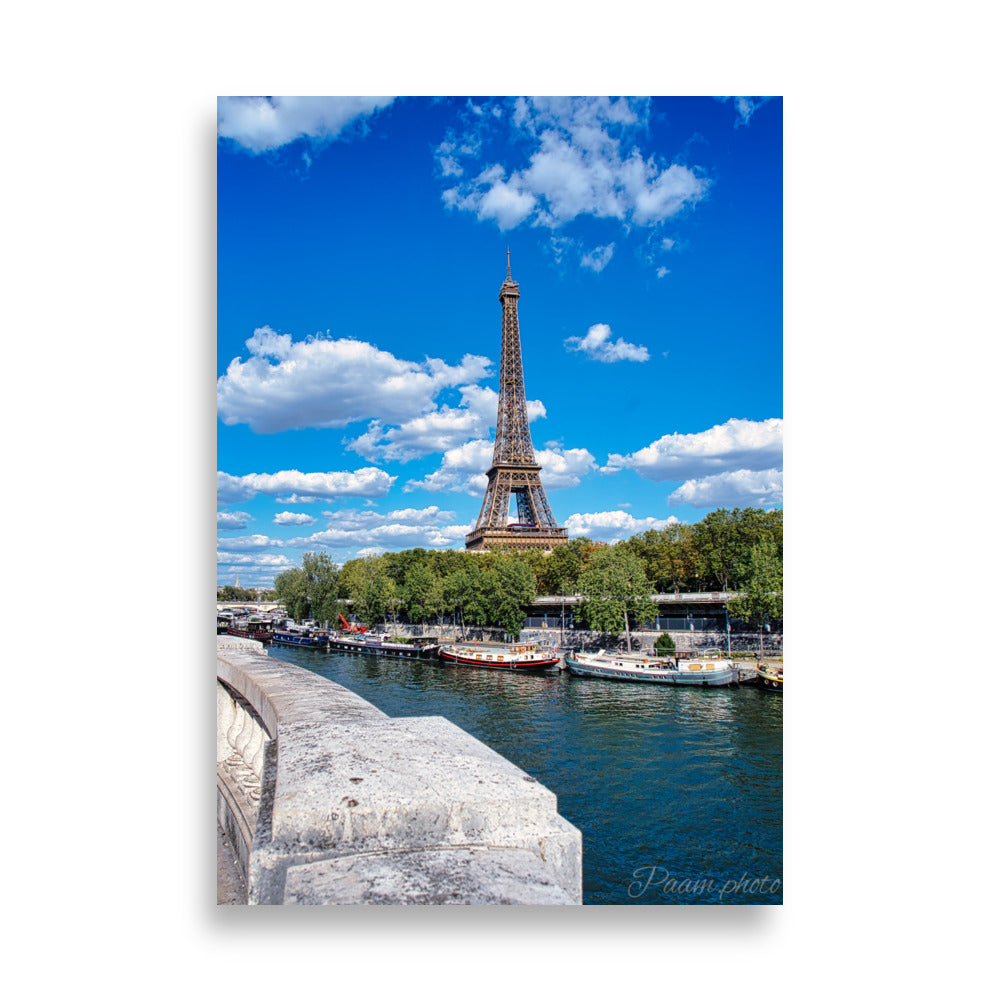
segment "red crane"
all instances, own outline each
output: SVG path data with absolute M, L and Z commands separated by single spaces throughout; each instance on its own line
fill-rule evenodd
M 342 630 L 351 633 L 363 633 L 367 631 L 366 627 L 349 623 L 342 614 L 339 617 L 343 627 Z

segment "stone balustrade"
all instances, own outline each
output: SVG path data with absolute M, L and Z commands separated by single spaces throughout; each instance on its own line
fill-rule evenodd
M 582 899 L 581 833 L 557 813 L 555 795 L 507 760 L 442 717 L 393 719 L 347 689 L 288 662 L 266 655 L 258 642 L 219 635 L 217 653 L 217 795 L 219 819 L 235 849 L 244 872 L 250 904 L 575 904 Z

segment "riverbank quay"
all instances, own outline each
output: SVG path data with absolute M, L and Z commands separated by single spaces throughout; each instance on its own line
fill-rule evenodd
M 232 845 L 246 882 L 249 904 L 516 905 L 574 905 L 582 900 L 581 833 L 556 812 L 556 796 L 519 768 L 442 717 L 392 718 L 344 687 L 264 652 L 260 642 L 219 635 L 217 641 L 217 818 Z
M 652 651 L 658 639 L 666 634 L 673 641 L 676 654 L 683 656 L 702 655 L 710 651 L 725 652 L 744 660 L 752 657 L 755 662 L 781 663 L 783 656 L 783 633 L 729 632 L 702 628 L 692 629 L 631 630 L 632 652 Z M 388 635 L 396 639 L 414 640 L 418 638 L 437 641 L 443 644 L 459 641 L 466 642 L 506 643 L 512 640 L 502 629 L 448 624 L 412 623 L 385 620 L 373 624 L 366 632 L 370 636 Z M 537 643 L 556 647 L 562 651 L 593 652 L 599 648 L 624 651 L 624 635 L 615 636 L 579 628 L 560 628 L 558 624 L 536 625 L 525 624 L 515 640 L 519 643 Z

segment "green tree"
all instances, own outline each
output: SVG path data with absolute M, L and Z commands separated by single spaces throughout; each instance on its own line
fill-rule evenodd
M 672 588 L 675 593 L 682 590 L 691 591 L 698 589 L 698 581 L 707 577 L 707 567 L 698 546 L 694 525 L 676 525 L 670 541 L 669 550 L 670 571 L 672 575 Z
M 217 600 L 225 602 L 234 602 L 239 601 L 243 602 L 255 600 L 257 595 L 253 591 L 232 585 L 226 585 L 221 588 L 217 595 Z
M 654 646 L 657 653 L 661 655 L 670 655 L 674 653 L 676 648 L 673 638 L 668 633 L 664 632 L 656 639 Z
M 596 550 L 580 580 L 581 590 L 586 599 L 581 610 L 590 629 L 617 636 L 624 626 L 627 641 L 630 645 L 630 622 L 638 624 L 656 617 L 656 603 L 651 599 L 652 587 L 647 577 L 641 559 L 625 546 L 620 544 Z
M 486 575 L 492 569 L 496 559 L 493 553 L 488 553 L 485 558 L 477 558 L 473 561 L 468 561 L 464 574 L 465 586 L 462 609 L 463 619 L 480 626 L 487 626 L 490 620 L 489 607 L 486 590 Z
M 465 589 L 464 570 L 454 569 L 442 579 L 442 598 L 445 611 L 452 614 L 457 628 L 462 605 L 462 597 Z
M 338 573 L 335 565 L 328 554 L 307 552 L 303 555 L 302 566 L 284 572 L 275 577 L 274 584 L 275 599 L 283 603 L 287 615 L 297 620 L 313 618 L 319 621 L 334 621 L 341 607 L 337 597 Z
M 699 565 L 696 571 L 707 585 L 714 582 L 721 590 L 742 589 L 742 574 L 746 570 L 751 549 L 765 542 L 777 543 L 780 553 L 782 516 L 780 511 L 765 511 L 758 508 L 722 509 L 711 512 L 700 522 L 693 526 L 693 534 Z
M 277 600 L 283 604 L 286 614 L 293 619 L 300 620 L 309 616 L 308 586 L 306 576 L 301 568 L 293 568 L 277 575 L 274 580 L 274 588 Z
M 320 621 L 330 620 L 329 610 L 340 605 L 337 600 L 338 572 L 328 553 L 318 553 L 308 552 L 303 554 L 302 563 L 302 572 L 304 577 L 308 612 L 307 616 Z
M 469 620 L 476 621 L 479 609 L 479 602 L 477 572 L 474 565 L 454 569 L 443 579 L 443 595 L 445 607 L 455 613 L 456 625 L 460 619 L 463 625 Z
M 427 616 L 440 624 L 442 616 L 447 609 L 447 605 L 445 600 L 444 581 L 439 577 L 433 575 L 430 587 L 424 599 L 424 606 Z
M 383 555 L 362 557 L 346 562 L 340 572 L 338 579 L 338 595 L 352 601 L 354 610 L 359 620 L 370 627 L 385 619 L 392 610 L 396 595 L 396 585 L 389 572 L 389 560 Z
M 536 592 L 536 576 L 528 562 L 515 557 L 510 557 L 501 560 L 483 575 L 483 608 L 481 613 L 485 619 L 482 624 L 497 624 L 510 634 L 519 635 L 525 619 L 524 607 L 534 599 Z
M 434 580 L 433 572 L 426 564 L 416 563 L 407 570 L 402 587 L 401 598 L 402 608 L 411 622 L 423 621 L 429 616 L 428 599 Z
M 365 625 L 371 627 L 385 620 L 390 612 L 395 594 L 395 584 L 387 574 L 379 574 L 370 578 L 363 589 L 354 599 L 354 607 L 358 617 Z
M 547 558 L 543 566 L 542 578 L 538 583 L 538 589 L 547 595 L 572 594 L 576 592 L 579 578 L 584 566 L 583 550 L 590 543 L 589 539 L 576 538 L 556 547 Z
M 736 579 L 741 553 L 738 525 L 738 511 L 720 510 L 710 512 L 701 522 L 694 526 L 694 538 L 702 564 L 708 573 L 709 579 L 701 581 L 708 585 L 715 582 L 721 590 L 727 590 Z
M 771 618 L 781 617 L 783 608 L 783 572 L 778 547 L 772 540 L 765 540 L 751 549 L 742 573 L 741 592 L 729 602 L 729 613 L 761 632 L 761 654 L 763 650 L 763 628 Z

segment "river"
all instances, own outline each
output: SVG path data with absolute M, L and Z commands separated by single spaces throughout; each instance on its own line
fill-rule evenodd
M 782 696 L 753 687 L 689 689 L 571 677 L 568 673 L 523 674 L 443 665 L 435 660 L 411 660 L 273 646 L 269 653 L 342 684 L 393 717 L 442 715 L 504 756 L 556 793 L 560 814 L 580 829 L 583 839 L 583 900 L 585 904 L 772 904 L 782 902 Z

